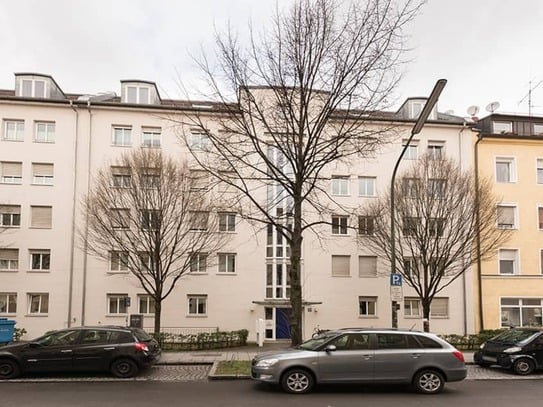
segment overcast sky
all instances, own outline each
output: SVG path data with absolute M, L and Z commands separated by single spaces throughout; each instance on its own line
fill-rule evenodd
M 51 75 L 66 93 L 94 93 L 111 90 L 120 93 L 120 79 L 143 79 L 156 82 L 163 97 L 183 98 L 178 86 L 178 75 L 188 84 L 196 83 L 196 68 L 190 56 L 199 52 L 200 46 L 212 53 L 214 27 L 223 28 L 228 22 L 241 31 L 247 29 L 249 18 L 257 26 L 266 22 L 274 7 L 274 0 L 0 0 L 0 89 L 14 89 L 14 72 L 37 72 Z M 485 108 L 490 102 L 499 101 L 501 112 L 528 113 L 528 91 L 532 82 L 532 114 L 543 114 L 543 83 L 537 87 L 543 79 L 543 0 L 429 0 L 409 29 L 412 62 L 405 67 L 405 75 L 395 95 L 399 101 L 411 96 L 427 96 L 438 78 L 446 78 L 448 83 L 439 100 L 439 111 L 453 110 L 458 116 L 467 116 L 466 109 L 472 105 L 480 106 L 480 117 L 486 114 Z M 291 0 L 278 0 L 280 5 L 288 4 Z

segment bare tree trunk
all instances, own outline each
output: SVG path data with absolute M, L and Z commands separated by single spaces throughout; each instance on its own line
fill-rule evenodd
M 430 332 L 430 311 L 431 301 L 424 301 L 422 302 L 423 314 L 423 331 L 426 332 Z
M 296 200 L 293 213 L 294 218 L 294 222 L 292 235 L 291 252 L 290 260 L 291 264 L 290 271 L 290 283 L 291 287 L 290 296 L 291 311 L 290 316 L 290 320 L 291 342 L 293 346 L 300 344 L 303 339 L 302 326 L 303 304 L 302 306 L 303 296 L 301 281 L 301 256 L 303 238 L 302 225 L 302 208 L 301 201 Z
M 161 320 L 162 304 L 162 300 L 159 300 L 155 299 L 155 303 L 154 324 L 154 330 L 155 334 L 159 335 L 160 334 L 161 326 Z

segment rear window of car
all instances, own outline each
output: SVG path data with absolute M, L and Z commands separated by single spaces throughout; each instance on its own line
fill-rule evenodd
M 132 330 L 134 334 L 139 341 L 147 341 L 152 340 L 152 338 L 147 332 L 142 329 L 138 328 L 137 328 L 132 329 Z
M 438 342 L 428 337 L 420 335 L 415 335 L 414 337 L 420 344 L 422 348 L 432 348 L 430 349 L 442 348 L 442 345 Z

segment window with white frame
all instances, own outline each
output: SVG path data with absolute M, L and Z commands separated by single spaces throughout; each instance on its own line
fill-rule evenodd
M 206 190 L 209 186 L 209 178 L 206 172 L 202 170 L 190 170 L 191 186 L 191 190 L 195 191 L 199 191 Z
M 157 169 L 153 168 L 141 168 L 140 180 L 142 188 L 147 189 L 158 189 L 160 186 L 160 181 L 161 181 L 159 173 Z
M 221 273 L 235 273 L 236 271 L 236 254 L 234 253 L 219 253 L 218 256 L 218 272 Z
M 140 264 L 140 268 L 142 273 L 148 273 L 152 271 L 150 270 L 153 270 L 152 258 L 149 252 L 145 251 L 139 251 L 138 254 Z
M 155 301 L 153 297 L 147 294 L 140 294 L 137 296 L 138 302 L 138 313 L 143 314 L 154 314 L 155 312 Z
M 206 273 L 207 271 L 207 264 L 208 254 L 206 253 L 192 253 L 190 259 L 190 272 L 193 273 Z
M 543 306 L 541 298 L 500 298 L 501 318 L 501 327 L 507 328 L 518 327 L 524 327 L 533 326 L 540 327 L 542 323 Z
M 358 219 L 358 233 L 359 235 L 370 236 L 374 234 L 375 230 L 375 218 L 372 216 L 359 216 Z
M 46 96 L 46 84 L 44 80 L 32 79 L 24 79 L 21 81 L 20 96 L 24 97 L 28 97 L 45 98 Z
M 434 297 L 430 306 L 430 316 L 434 318 L 447 318 L 449 315 L 449 297 Z
M 153 148 L 159 148 L 161 145 L 161 129 L 157 129 L 145 128 L 143 129 L 142 140 L 142 144 L 144 147 Z
M 417 278 L 418 270 L 416 262 L 417 261 L 415 258 L 409 257 L 405 257 L 403 260 L 403 272 L 405 276 L 412 278 Z
M 543 230 L 543 206 L 538 206 L 538 228 L 539 230 Z
M 107 294 L 107 298 L 108 314 L 112 315 L 119 314 L 127 314 L 128 303 L 127 299 L 129 295 L 125 293 L 123 294 Z
M 0 227 L 20 227 L 21 217 L 21 205 L 0 205 Z
M 359 266 L 359 277 L 377 277 L 377 256 L 359 256 L 358 260 Z
M 50 267 L 51 255 L 50 250 L 29 250 L 30 258 L 30 271 L 49 271 Z
M 208 135 L 204 132 L 195 130 L 192 130 L 189 136 L 189 148 L 194 151 L 208 151 L 211 147 L 211 142 Z
M 497 134 L 510 133 L 512 132 L 512 122 L 508 121 L 493 121 L 492 123 L 493 129 L 493 133 Z
M 203 316 L 207 315 L 207 295 L 187 295 L 188 309 L 188 316 Z
M 377 297 L 366 297 L 361 296 L 360 298 L 359 296 L 359 316 L 363 317 L 368 316 L 376 316 L 377 314 L 376 310 L 377 306 Z
M 498 255 L 499 253 L 499 273 L 503 275 L 514 275 L 518 274 L 519 270 L 518 259 L 518 250 L 514 249 L 500 249 Z
M 236 192 L 236 188 L 237 182 L 236 175 L 234 171 L 219 171 L 219 181 L 217 185 L 218 192 L 223 193 L 232 193 Z
M 234 213 L 229 213 L 223 212 L 225 213 L 220 213 L 218 214 L 219 220 L 219 231 L 230 232 L 235 232 L 236 228 L 236 214 Z
M 442 179 L 428 179 L 428 192 L 429 196 L 435 199 L 439 199 L 444 197 L 445 196 L 446 188 L 446 180 Z
M 331 220 L 332 228 L 332 234 L 335 235 L 347 235 L 348 233 L 348 217 L 346 216 L 334 215 Z
M 429 158 L 432 160 L 440 160 L 444 158 L 444 151 L 445 143 L 442 141 L 430 141 L 427 148 L 428 150 Z
M 331 276 L 338 276 L 343 277 L 350 276 L 350 255 L 332 255 L 331 258 L 332 262 L 331 266 Z
M 109 270 L 112 272 L 128 272 L 128 252 L 122 251 L 110 251 L 110 265 Z
M 35 122 L 35 127 L 34 142 L 41 143 L 55 143 L 55 127 L 56 127 L 54 122 Z
M 444 232 L 445 222 L 446 221 L 442 218 L 430 218 L 429 220 L 428 218 L 428 223 L 429 235 L 432 237 L 442 237 Z
M 112 179 L 112 186 L 116 188 L 130 188 L 132 180 L 130 168 L 124 167 L 113 166 L 110 168 Z
M 416 234 L 418 226 L 420 222 L 420 219 L 416 217 L 404 217 L 403 220 L 402 227 L 402 231 L 404 236 L 412 236 Z
M 36 185 L 53 185 L 54 177 L 54 164 L 50 163 L 32 163 L 32 183 Z
M 205 211 L 190 211 L 190 229 L 193 231 L 206 231 L 208 228 L 209 212 Z
M 537 159 L 536 166 L 536 174 L 537 184 L 543 184 L 543 159 Z
M 24 141 L 24 121 L 20 120 L 4 120 L 4 135 L 3 139 L 7 141 Z
M 495 162 L 496 176 L 496 182 L 501 183 L 509 183 L 516 182 L 516 167 L 514 158 L 502 157 L 498 157 Z
M 128 126 L 112 126 L 112 145 L 117 146 L 122 146 L 126 147 L 132 145 L 132 128 Z
M 125 208 L 112 208 L 110 211 L 110 217 L 111 225 L 112 229 L 128 229 L 130 225 L 130 210 Z
M 0 315 L 12 314 L 16 314 L 17 310 L 17 293 L 12 293 L 0 292 Z
M 416 298 L 410 298 L 406 297 L 405 299 L 404 297 L 404 316 L 407 317 L 419 317 L 422 315 L 420 299 Z
M 49 293 L 27 293 L 28 307 L 28 314 L 32 315 L 41 314 L 47 314 L 49 306 Z
M 1 183 L 10 184 L 22 184 L 22 162 L 18 162 L 0 161 L 1 179 Z
M 287 299 L 290 297 L 290 276 L 289 278 L 290 265 L 285 263 L 279 263 L 271 262 L 266 264 L 266 298 Z
M 126 86 L 125 103 L 141 104 L 150 104 L 150 88 L 147 86 Z
M 407 141 L 408 140 L 403 140 L 402 143 L 402 147 L 408 146 L 407 147 L 403 158 L 407 160 L 416 160 L 418 157 L 418 140 L 413 140 L 407 145 Z
M 533 135 L 539 135 L 537 136 L 543 135 L 543 123 L 534 123 L 533 126 Z
M 145 210 L 141 210 L 141 225 L 142 229 L 147 230 L 158 230 L 161 226 L 161 211 L 154 209 L 147 209 Z
M 0 271 L 17 271 L 19 267 L 18 257 L 19 253 L 19 249 L 0 248 Z
M 349 181 L 350 181 L 348 176 L 332 176 L 331 181 L 331 191 L 332 195 L 345 196 L 349 195 Z
M 500 229 L 517 229 L 516 215 L 517 209 L 515 205 L 498 204 L 497 209 L 497 227 Z
M 402 178 L 402 185 L 403 193 L 406 198 L 417 198 L 419 195 L 420 180 L 416 178 Z
M 42 228 L 47 229 L 52 228 L 52 206 L 31 206 L 31 228 Z
M 359 185 L 359 196 L 376 196 L 376 177 L 369 177 L 363 176 L 365 177 L 359 177 L 358 181 Z

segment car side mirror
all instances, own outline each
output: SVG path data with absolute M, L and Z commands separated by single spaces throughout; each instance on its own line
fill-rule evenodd
M 325 349 L 326 352 L 332 352 L 337 350 L 336 346 L 334 345 L 328 345 Z

